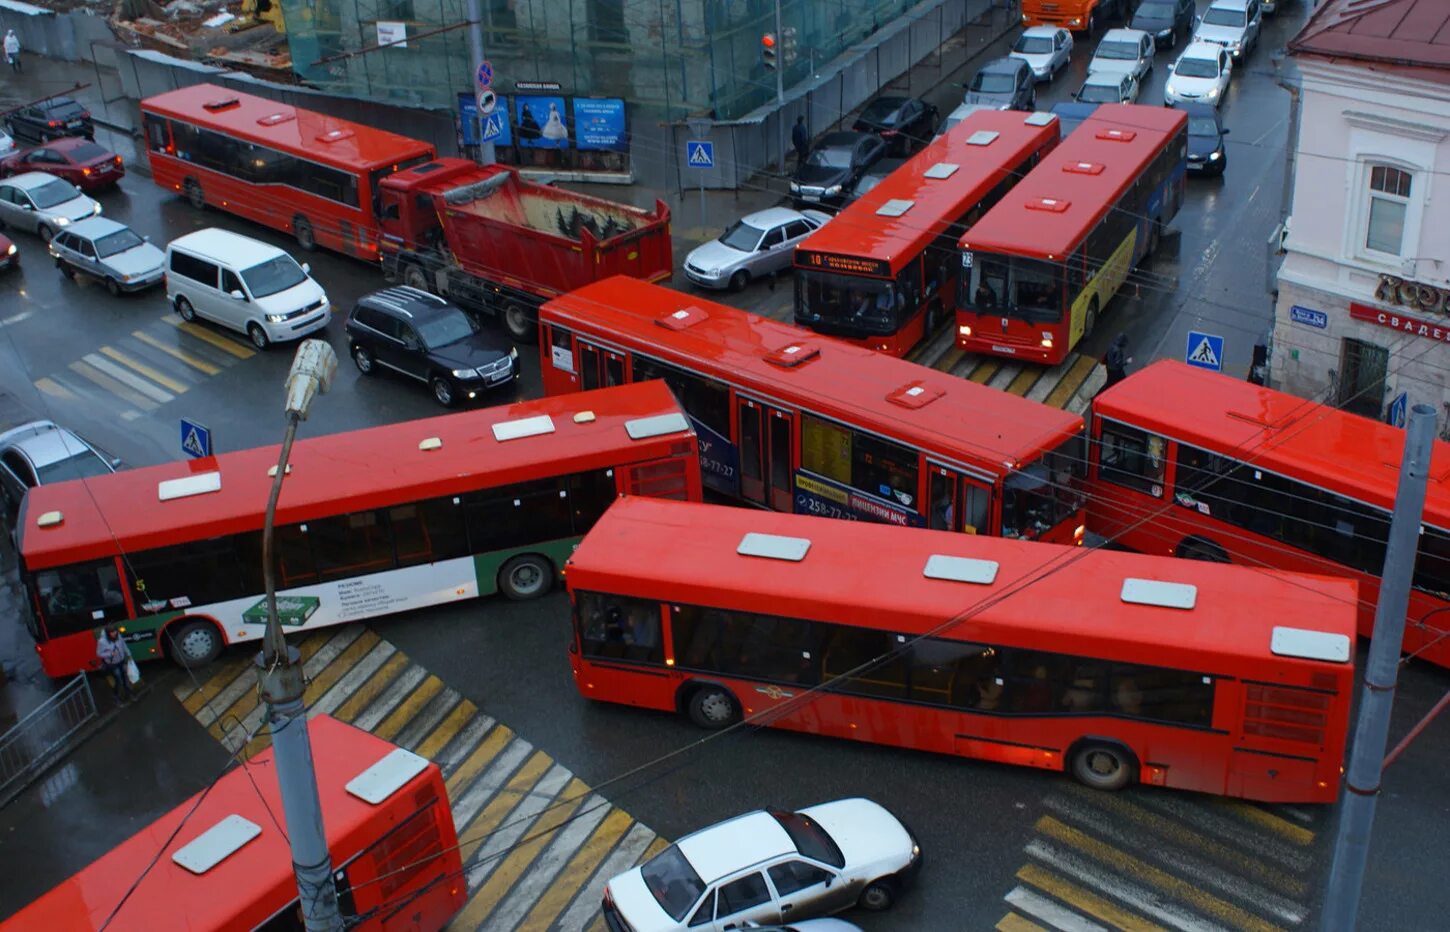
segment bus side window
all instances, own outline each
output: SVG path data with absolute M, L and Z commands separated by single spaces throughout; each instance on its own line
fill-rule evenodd
M 584 656 L 608 659 L 624 659 L 661 664 L 664 658 L 659 604 L 651 601 L 609 594 L 582 592 L 578 595 L 578 620 Z
M 1105 423 L 1101 434 L 1100 475 L 1105 481 L 1135 489 L 1159 498 L 1163 497 L 1163 484 L 1165 468 L 1165 441 L 1162 437 L 1120 424 Z

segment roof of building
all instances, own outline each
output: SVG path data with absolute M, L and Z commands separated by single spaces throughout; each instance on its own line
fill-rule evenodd
M 1450 84 L 1450 5 L 1443 0 L 1327 0 L 1311 16 L 1299 33 L 1288 42 L 1291 53 L 1359 60 L 1436 70 L 1422 77 Z

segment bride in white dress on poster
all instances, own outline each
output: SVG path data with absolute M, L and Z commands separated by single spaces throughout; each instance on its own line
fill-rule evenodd
M 548 118 L 541 131 L 542 138 L 553 141 L 557 141 L 567 139 L 568 133 L 563 123 L 556 102 L 550 102 Z

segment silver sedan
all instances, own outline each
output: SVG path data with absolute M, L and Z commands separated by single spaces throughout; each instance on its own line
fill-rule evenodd
M 165 253 L 125 225 L 105 217 L 91 217 L 72 224 L 52 237 L 48 248 L 62 274 L 72 278 L 78 270 L 103 282 L 112 295 L 144 289 L 160 283 L 164 272 Z
M 750 214 L 730 226 L 719 237 L 696 248 L 687 255 L 684 267 L 686 275 L 693 283 L 707 288 L 740 290 L 752 279 L 785 271 L 792 265 L 794 250 L 801 240 L 830 220 L 830 215 L 814 210 L 797 211 L 789 208 L 777 207 Z
M 30 172 L 0 180 L 0 227 L 12 227 L 36 233 L 47 243 L 57 231 L 73 222 L 101 213 L 101 206 L 69 182 L 46 173 Z

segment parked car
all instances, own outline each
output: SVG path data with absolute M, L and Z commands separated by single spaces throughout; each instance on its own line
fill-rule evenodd
M 20 506 L 27 490 L 36 486 L 74 479 L 92 477 L 114 472 L 122 462 L 89 443 L 71 431 L 48 420 L 36 420 L 0 433 L 0 505 L 3 505 L 7 526 L 14 532 Z
M 1140 30 L 1119 28 L 1109 30 L 1105 33 L 1088 65 L 1088 73 L 1130 73 L 1141 86 L 1152 70 L 1155 47 L 1152 35 Z
M 1228 50 L 1234 59 L 1241 58 L 1256 46 L 1261 24 L 1260 0 L 1214 0 L 1202 16 L 1194 35 L 1194 41 L 1214 43 Z
M 38 234 L 43 241 L 48 242 L 55 232 L 75 221 L 102 213 L 101 205 L 82 193 L 68 181 L 41 172 L 29 172 L 0 180 L 0 227 L 8 226 Z
M 19 267 L 20 259 L 16 245 L 4 235 L 0 233 L 0 271 L 11 269 Z
M 852 126 L 854 131 L 876 134 L 886 142 L 890 151 L 904 155 L 929 141 L 935 133 L 941 115 L 936 107 L 917 98 L 885 95 L 868 104 Z
M 747 921 L 741 924 L 740 928 L 754 930 L 758 932 L 863 932 L 858 925 L 833 917 L 825 917 L 800 921 L 793 921 L 788 925 L 765 925 L 752 921 Z
M 1164 104 L 1170 106 L 1191 102 L 1207 103 L 1215 107 L 1221 105 L 1233 71 L 1231 54 L 1222 46 L 1205 42 L 1194 42 L 1187 46 L 1177 61 L 1169 66 L 1169 77 L 1164 87 Z
M 1089 73 L 1080 89 L 1074 96 L 1074 101 L 1081 103 L 1103 104 L 1110 103 L 1131 103 L 1136 101 L 1139 93 L 1139 83 L 1130 73 Z
M 66 137 L 43 145 L 20 151 L 0 160 L 0 177 L 26 172 L 38 171 L 64 178 L 87 192 L 113 186 L 125 175 L 125 169 L 121 157 L 87 139 L 78 137 Z
M 1132 15 L 1129 24 L 1131 28 L 1147 32 L 1154 37 L 1156 48 L 1176 48 L 1180 40 L 1187 41 L 1192 35 L 1196 22 L 1196 9 L 1194 0 L 1144 0 Z
M 1082 103 L 1074 101 L 1069 101 L 1056 104 L 1052 107 L 1050 112 L 1059 118 L 1061 138 L 1065 138 L 1095 111 L 1099 105 L 1095 103 Z
M 57 266 L 66 277 L 73 278 L 78 271 L 102 281 L 113 296 L 145 289 L 160 283 L 164 275 L 165 253 L 125 225 L 108 218 L 99 216 L 81 220 L 56 233 L 50 241 L 49 251 Z
M 4 130 L 0 130 L 0 156 L 8 155 L 16 150 L 16 144 L 13 138 Z
M 983 110 L 990 110 L 995 111 L 1000 109 L 994 105 L 975 103 L 964 103 L 958 105 L 943 121 L 939 129 L 938 138 L 952 129 L 972 113 Z
M 797 211 L 789 208 L 775 207 L 747 215 L 731 225 L 717 238 L 695 248 L 686 257 L 684 268 L 687 278 L 704 288 L 741 290 L 752 280 L 788 270 L 791 266 L 795 245 L 830 219 L 829 214 L 813 210 Z
M 878 162 L 859 180 L 848 201 L 854 201 L 871 190 L 908 161 L 908 158 L 885 158 Z
M 16 141 L 37 145 L 68 136 L 81 136 L 94 139 L 94 126 L 89 112 L 80 104 L 70 97 L 58 96 L 17 108 L 5 117 L 5 129 Z
M 1009 57 L 992 60 L 982 66 L 967 85 L 964 103 L 980 103 L 993 105 L 1002 110 L 1034 110 L 1036 100 L 1035 84 L 1031 67 L 1023 60 Z
M 810 151 L 803 164 L 798 167 L 790 184 L 790 191 L 798 206 L 805 204 L 840 205 L 853 189 L 861 176 L 885 154 L 886 146 L 883 140 L 873 134 L 854 132 L 832 132 L 822 137 Z
M 1071 33 L 1066 29 L 1054 26 L 1034 26 L 1026 29 L 1015 42 L 1008 56 L 1026 62 L 1031 69 L 1036 80 L 1049 81 L 1069 65 L 1073 41 Z
M 1186 103 L 1181 106 L 1188 118 L 1188 142 L 1187 171 L 1222 176 L 1226 167 L 1227 160 L 1223 137 L 1229 133 L 1229 129 L 1223 126 L 1221 115 L 1217 107 L 1203 103 Z
M 400 285 L 375 291 L 359 299 L 345 325 L 351 355 L 359 371 L 368 377 L 386 368 L 427 384 L 439 404 L 447 408 L 463 398 L 475 399 L 485 391 L 515 382 L 522 372 L 518 352 L 498 330 L 483 329 L 475 319 L 442 298 L 412 286 Z
M 606 926 L 613 932 L 689 932 L 740 928 L 747 922 L 780 922 L 784 913 L 792 920 L 840 912 L 857 904 L 872 911 L 889 908 L 920 867 L 921 853 L 915 838 L 889 810 L 865 798 L 832 801 L 796 812 L 771 809 L 751 812 L 685 836 L 644 864 L 611 879 L 604 888 L 603 909 Z

